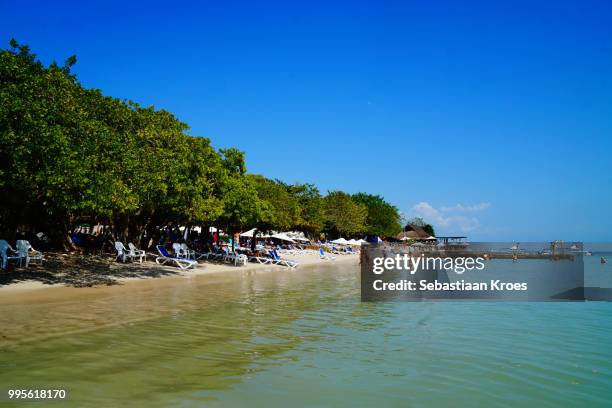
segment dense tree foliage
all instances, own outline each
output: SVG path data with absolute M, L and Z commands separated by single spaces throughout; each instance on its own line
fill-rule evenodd
M 324 210 L 325 228 L 332 236 L 339 235 L 351 236 L 365 232 L 366 227 L 367 209 L 365 205 L 356 202 L 351 196 L 346 193 L 338 191 L 334 191 L 325 196 L 323 206 Z
M 354 201 L 365 206 L 367 211 L 365 226 L 365 234 L 373 236 L 377 236 L 392 237 L 401 232 L 400 216 L 397 208 L 386 202 L 380 196 L 363 193 L 359 193 L 352 196 Z
M 83 88 L 71 71 L 77 57 L 70 57 L 64 65 L 52 64 L 44 66 L 29 49 L 12 40 L 9 49 L 0 50 L 0 235 L 9 236 L 19 230 L 44 231 L 58 243 L 70 246 L 69 232 L 81 223 L 111 225 L 114 236 L 138 240 L 145 234 L 152 236 L 164 225 L 206 226 L 215 225 L 230 233 L 253 227 L 263 230 L 300 230 L 312 236 L 325 232 L 332 236 L 357 236 L 361 234 L 392 235 L 396 233 L 399 217 L 396 209 L 380 197 L 361 193 L 353 196 L 340 192 L 332 192 L 323 197 L 313 184 L 290 184 L 247 173 L 244 153 L 234 148 L 215 150 L 208 139 L 189 135 L 187 126 L 169 112 L 106 96 L 100 90 Z

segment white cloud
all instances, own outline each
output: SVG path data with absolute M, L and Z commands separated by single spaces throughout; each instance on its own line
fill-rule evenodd
M 420 202 L 412 207 L 412 211 L 418 216 L 421 217 L 427 221 L 436 224 L 440 226 L 447 226 L 448 222 L 448 218 L 444 217 L 441 212 L 432 206 L 427 202 Z
M 446 212 L 476 212 L 485 210 L 492 206 L 487 202 L 482 202 L 477 204 L 471 205 L 456 204 L 455 206 L 449 207 L 444 207 L 446 206 L 441 207 L 441 211 Z
M 475 212 L 484 210 L 490 207 L 490 203 L 484 203 L 468 206 L 458 204 L 453 207 L 441 207 L 439 210 L 427 202 L 420 202 L 412 207 L 412 213 L 417 216 L 434 225 L 434 227 L 450 230 L 458 230 L 464 233 L 474 231 L 480 227 L 480 222 L 475 216 L 455 215 L 451 215 L 445 214 L 451 212 Z

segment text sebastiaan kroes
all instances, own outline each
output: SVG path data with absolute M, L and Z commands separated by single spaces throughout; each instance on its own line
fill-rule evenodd
M 422 255 L 418 257 L 413 257 L 406 254 L 397 254 L 393 257 L 374 257 L 372 272 L 377 275 L 381 275 L 386 271 L 408 271 L 412 276 L 418 271 L 439 270 L 452 271 L 459 275 L 467 271 L 483 271 L 485 267 L 485 259 L 481 257 L 426 257 Z M 496 291 L 527 291 L 527 282 L 504 282 L 498 279 L 492 279 L 488 281 L 476 282 L 461 280 L 450 282 L 431 281 L 426 279 L 416 281 L 405 279 L 393 282 L 386 282 L 381 279 L 375 279 L 372 283 L 374 291 Z

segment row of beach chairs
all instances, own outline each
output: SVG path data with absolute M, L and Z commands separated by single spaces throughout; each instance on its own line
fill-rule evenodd
M 125 262 L 132 260 L 133 261 L 138 260 L 139 264 L 146 260 L 147 255 L 145 251 L 137 248 L 134 244 L 130 242 L 127 247 L 120 241 L 115 241 L 116 259 Z M 170 255 L 163 246 L 159 245 L 156 248 L 159 254 L 154 261 L 159 264 L 166 264 L 170 263 L 175 265 L 182 269 L 186 269 L 191 268 L 197 265 L 197 261 L 182 257 L 178 251 L 176 256 Z
M 0 267 L 7 270 L 9 261 L 14 260 L 20 266 L 28 267 L 31 261 L 39 261 L 41 264 L 44 258 L 42 252 L 35 250 L 27 240 L 17 240 L 15 245 L 16 249 L 11 246 L 6 240 L 0 240 Z
M 239 249 L 232 252 L 227 248 L 221 248 L 208 252 L 200 253 L 191 249 L 184 243 L 174 243 L 173 246 L 174 255 L 169 253 L 167 249 L 162 245 L 156 245 L 158 255 L 155 260 L 157 264 L 171 264 L 183 269 L 193 268 L 197 265 L 199 260 L 204 260 L 219 261 L 233 264 L 236 266 L 241 266 L 246 265 L 249 261 L 258 263 L 285 266 L 290 268 L 294 268 L 298 266 L 298 262 L 282 258 L 276 250 L 267 250 L 266 256 L 254 255 L 248 255 L 244 253 Z M 129 260 L 137 260 L 141 263 L 146 257 L 146 252 L 135 247 L 132 243 L 128 243 L 127 249 L 122 242 L 116 241 L 115 246 L 117 254 L 117 259 L 126 262 Z

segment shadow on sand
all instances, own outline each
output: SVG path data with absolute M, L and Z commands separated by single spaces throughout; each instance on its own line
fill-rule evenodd
M 113 285 L 121 283 L 117 279 L 124 278 L 152 278 L 164 276 L 178 275 L 179 271 L 173 271 L 148 262 L 122 264 L 107 256 L 54 253 L 46 252 L 43 265 L 31 263 L 28 268 L 15 266 L 11 264 L 8 270 L 0 270 L 0 287 L 24 281 L 37 281 L 46 284 L 62 284 L 74 287 L 90 287 L 100 285 Z

